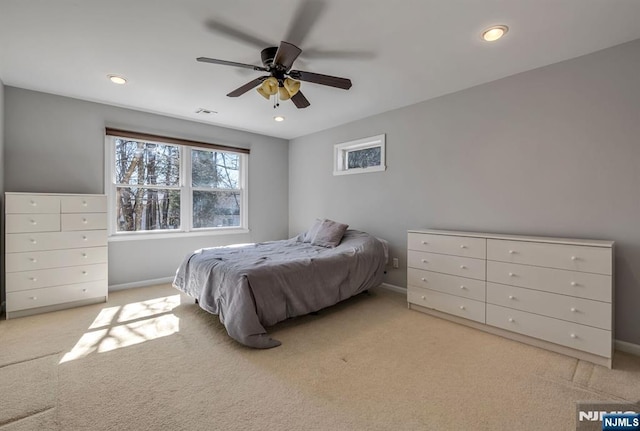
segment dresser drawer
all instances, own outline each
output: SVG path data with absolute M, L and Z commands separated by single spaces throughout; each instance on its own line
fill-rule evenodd
M 5 227 L 7 233 L 34 232 L 53 232 L 60 231 L 60 214 L 6 214 Z
M 443 293 L 426 289 L 422 289 L 408 286 L 408 302 L 424 307 L 433 309 L 468 319 L 483 323 L 485 322 L 485 304 L 482 302 Z
M 96 247 L 46 251 L 15 253 L 7 253 L 5 258 L 6 260 L 5 268 L 7 273 L 12 272 L 36 270 L 42 269 L 83 265 L 107 262 L 108 254 L 108 250 L 106 246 L 103 247 Z
M 6 273 L 6 291 L 11 292 L 46 287 L 55 286 L 107 279 L 107 263 L 102 264 L 86 265 L 70 267 Z
M 87 247 L 107 246 L 107 230 L 97 231 L 60 232 L 40 233 L 6 234 L 6 252 L 21 252 L 63 249 Z
M 417 287 L 425 288 L 450 294 L 469 298 L 481 301 L 485 301 L 485 282 L 478 280 L 434 272 L 421 270 L 413 268 L 408 268 L 408 284 Z
M 612 276 L 606 275 L 548 268 L 500 262 L 487 261 L 487 281 L 546 291 L 560 294 L 612 303 Z
M 612 358 L 612 332 L 608 331 L 539 315 L 493 305 L 487 303 L 486 314 L 486 323 L 497 327 L 572 348 L 608 358 Z
M 39 213 L 52 213 L 56 214 L 60 212 L 60 199 L 56 196 L 45 196 L 26 194 L 11 194 L 7 193 L 5 196 L 5 214 L 12 214 Z
M 8 313 L 16 311 L 65 303 L 70 302 L 107 296 L 107 281 L 97 281 L 95 282 L 81 283 L 68 286 L 60 286 L 27 290 L 7 293 L 6 302 L 6 308 Z
M 72 214 L 62 214 L 62 231 L 95 230 L 107 229 L 107 220 L 104 214 L 100 213 L 74 213 Z
M 414 268 L 438 272 L 453 275 L 481 280 L 485 280 L 485 260 L 470 258 L 409 250 L 408 253 L 408 266 Z
M 560 244 L 487 239 L 487 259 L 497 261 L 525 264 L 546 267 L 612 275 L 612 253 L 611 248 L 605 247 L 583 246 Z
M 106 213 L 107 205 L 106 196 L 61 196 L 61 213 Z
M 479 238 L 460 236 L 453 236 L 430 234 L 414 233 L 412 232 L 408 234 L 408 249 L 413 250 L 445 254 L 485 259 L 486 253 L 486 240 L 483 238 Z
M 524 311 L 608 330 L 612 330 L 612 315 L 611 304 L 607 303 L 521 288 L 491 283 L 487 283 L 487 302 L 492 304 Z

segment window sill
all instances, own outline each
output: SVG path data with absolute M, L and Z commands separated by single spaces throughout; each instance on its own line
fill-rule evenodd
M 181 231 L 167 232 L 153 232 L 127 233 L 113 234 L 108 237 L 108 242 L 133 241 L 177 238 L 200 237 L 209 236 L 232 235 L 237 235 L 250 233 L 250 229 L 240 228 L 232 228 L 228 229 L 205 230 L 188 232 Z

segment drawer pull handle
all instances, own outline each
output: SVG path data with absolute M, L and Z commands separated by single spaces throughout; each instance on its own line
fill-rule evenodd
M 515 275 L 515 273 L 511 272 L 510 272 L 507 274 L 511 277 L 514 277 Z
M 426 278 L 422 277 L 421 280 L 421 281 L 426 282 Z
M 35 207 L 36 205 L 37 207 L 37 202 L 33 201 L 35 200 L 30 200 L 30 205 Z
M 32 300 L 37 300 L 37 297 L 36 296 L 32 296 L 28 298 Z
M 82 257 L 85 258 L 89 257 L 88 256 L 86 253 L 82 253 Z
M 87 201 L 83 200 L 82 203 L 82 205 L 86 207 L 88 205 Z
M 37 261 L 37 259 L 33 258 L 28 259 L 33 263 L 36 263 Z
M 37 221 L 33 219 L 30 219 L 30 223 L 33 225 L 36 225 L 37 223 Z
M 574 261 L 578 259 L 576 256 L 571 256 L 571 260 Z
M 516 251 L 512 250 L 507 251 L 510 253 L 508 254 L 515 254 L 515 252 Z
M 85 218 L 83 218 L 82 221 L 83 224 L 87 224 L 88 222 L 89 221 Z
M 465 290 L 466 288 L 466 286 L 462 285 L 461 284 L 460 289 Z
M 572 312 L 577 312 L 577 309 L 575 307 L 571 307 L 570 310 Z
M 574 339 L 578 338 L 576 334 L 572 333 L 571 332 L 570 337 Z
M 468 268 L 464 265 L 460 265 L 460 269 L 465 269 Z
M 29 279 L 33 282 L 37 281 L 37 277 L 30 277 Z
M 422 300 L 426 300 L 426 298 L 423 294 L 421 297 Z
M 81 292 L 87 292 L 87 289 L 85 288 L 81 290 L 83 291 Z
M 515 298 L 515 296 L 511 295 L 510 295 L 507 297 L 511 300 L 514 300 Z
M 30 239 L 30 242 L 33 244 L 37 244 L 37 241 L 34 239 Z
M 426 241 L 422 241 L 420 242 L 424 245 L 428 244 L 428 242 Z
M 82 238 L 85 242 L 87 239 L 88 239 L 86 235 L 83 235 Z
M 427 263 L 429 262 L 425 259 L 421 259 L 421 262 L 423 263 Z
M 465 306 L 463 305 L 462 304 L 459 308 L 462 310 L 465 310 Z
M 461 249 L 466 249 L 467 247 L 467 246 L 463 244 L 461 245 L 460 246 Z
M 514 319 L 512 318 L 508 318 L 508 321 L 512 323 L 513 321 L 514 323 Z
M 84 275 L 87 275 L 89 273 L 86 271 L 82 271 L 83 276 Z

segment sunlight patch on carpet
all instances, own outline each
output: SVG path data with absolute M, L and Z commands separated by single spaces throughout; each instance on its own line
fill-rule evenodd
M 60 363 L 66 362 L 85 357 L 93 353 L 102 353 L 138 344 L 155 339 L 168 336 L 179 332 L 179 318 L 170 312 L 180 304 L 180 295 L 173 295 L 165 297 L 157 298 L 128 304 L 121 306 L 103 308 L 87 331 L 70 351 L 64 355 Z

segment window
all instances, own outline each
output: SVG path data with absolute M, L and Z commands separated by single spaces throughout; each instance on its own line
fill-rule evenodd
M 107 129 L 107 165 L 110 224 L 110 235 L 125 236 L 138 233 L 152 234 L 178 232 L 195 232 L 247 230 L 247 219 L 246 171 L 248 159 L 247 150 L 236 151 L 217 146 L 206 147 L 202 144 L 193 142 L 199 146 L 185 144 L 183 140 L 178 143 L 157 141 L 161 137 Z M 172 137 L 162 140 L 173 141 Z
M 385 134 L 334 145 L 334 175 L 339 175 L 380 171 L 386 170 L 385 161 Z

